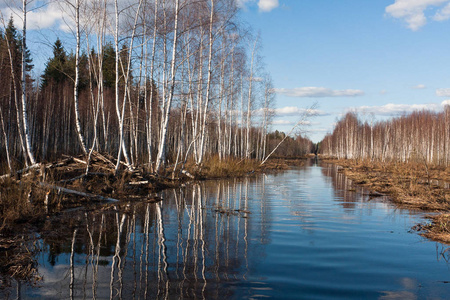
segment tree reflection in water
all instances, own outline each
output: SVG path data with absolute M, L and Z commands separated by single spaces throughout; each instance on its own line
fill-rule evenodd
M 264 228 L 249 223 L 259 221 L 252 217 L 260 217 L 259 212 L 254 216 L 248 204 L 249 191 L 249 181 L 254 179 L 245 179 L 241 181 L 233 180 L 215 182 L 216 188 L 206 187 L 211 182 L 205 182 L 189 185 L 183 188 L 166 191 L 160 195 L 164 200 L 157 203 L 128 203 L 99 210 L 84 212 L 70 212 L 60 219 L 49 222 L 47 229 L 41 236 L 42 249 L 46 249 L 39 256 L 39 272 L 44 277 L 38 288 L 22 287 L 27 295 L 52 299 L 67 298 L 71 299 L 80 298 L 140 299 L 159 298 L 219 298 L 233 296 L 232 284 L 244 280 L 248 270 L 249 241 L 250 227 L 254 236 L 263 237 L 262 233 L 254 230 Z
M 431 243 L 422 240 L 415 234 L 408 233 L 409 224 L 422 219 L 412 211 L 392 209 L 392 205 L 380 199 L 370 199 L 366 192 L 356 187 L 333 167 L 309 167 L 253 178 L 200 182 L 181 188 L 166 191 L 159 195 L 164 200 L 158 203 L 132 202 L 102 207 L 92 210 L 66 212 L 58 218 L 50 220 L 39 233 L 40 239 L 37 248 L 42 250 L 36 259 L 39 263 L 39 273 L 44 277 L 38 289 L 18 283 L 5 293 L 0 288 L 0 298 L 6 295 L 11 299 L 22 297 L 49 299 L 117 299 L 256 298 L 260 297 L 311 298 L 326 298 L 355 299 L 411 296 L 448 295 L 448 246 Z

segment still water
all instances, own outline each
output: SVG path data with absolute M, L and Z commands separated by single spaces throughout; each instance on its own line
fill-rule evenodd
M 311 161 L 308 165 L 277 174 L 268 174 L 250 178 L 193 183 L 179 189 L 163 191 L 160 203 L 132 203 L 121 207 L 85 212 L 70 212 L 62 224 L 55 224 L 63 234 L 50 234 L 54 228 L 42 232 L 38 241 L 38 272 L 44 279 L 35 287 L 15 283 L 3 296 L 13 299 L 151 299 L 159 298 L 180 299 L 194 298 L 219 299 L 264 298 L 289 299 L 450 299 L 450 267 L 448 246 L 426 240 L 410 230 L 415 223 L 424 222 L 423 213 L 395 208 L 387 199 L 379 198 L 369 199 L 367 192 L 355 186 L 332 165 L 319 165 Z

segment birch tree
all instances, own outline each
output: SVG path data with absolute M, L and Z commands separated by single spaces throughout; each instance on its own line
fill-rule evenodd
M 180 0 L 175 0 L 174 17 L 174 24 L 173 39 L 172 54 L 171 67 L 170 71 L 171 77 L 171 81 L 170 92 L 168 96 L 167 103 L 165 103 L 165 108 L 162 112 L 163 114 L 161 118 L 161 135 L 156 162 L 156 171 L 159 172 L 164 164 L 165 163 L 167 142 L 167 133 L 171 107 L 174 94 L 175 84 L 175 73 L 176 53 L 178 38 L 178 18 L 179 14 Z M 167 99 L 163 99 L 164 103 Z
M 27 85 L 26 78 L 27 80 L 26 65 L 26 51 L 27 47 L 26 40 L 27 28 L 26 30 L 27 22 L 27 7 L 28 1 L 24 0 L 22 2 L 23 23 L 22 38 L 22 55 L 21 66 L 22 70 L 21 74 L 22 96 L 22 114 L 24 133 L 25 138 L 28 157 L 32 165 L 36 163 L 36 161 L 34 157 L 34 153 L 32 148 L 31 137 L 28 121 L 27 104 Z

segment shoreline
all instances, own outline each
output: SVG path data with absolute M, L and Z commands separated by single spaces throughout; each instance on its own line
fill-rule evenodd
M 399 163 L 383 163 L 367 161 L 348 160 L 327 158 L 320 158 L 322 162 L 334 164 L 341 167 L 340 172 L 342 172 L 356 184 L 364 187 L 373 192 L 388 196 L 391 201 L 399 207 L 433 213 L 425 217 L 431 222 L 424 224 L 416 224 L 412 229 L 416 231 L 422 236 L 434 241 L 450 244 L 450 190 L 448 186 L 450 182 L 450 167 L 445 168 L 441 167 L 429 166 L 421 162 Z
M 188 162 L 182 171 L 178 168 L 168 167 L 159 175 L 148 171 L 143 168 L 138 168 L 132 171 L 122 170 L 118 175 L 114 174 L 114 158 L 96 152 L 91 159 L 88 173 L 86 174 L 86 162 L 84 156 L 68 157 L 52 163 L 45 163 L 10 174 L 0 176 L 0 283 L 4 283 L 14 279 L 34 283 L 40 280 L 35 269 L 36 264 L 29 250 L 33 234 L 39 232 L 45 224 L 55 218 L 60 218 L 65 211 L 76 209 L 108 209 L 116 205 L 120 206 L 128 202 L 140 202 L 155 203 L 161 201 L 157 194 L 161 190 L 178 187 L 187 182 L 252 176 L 264 172 L 276 172 L 288 169 L 288 165 L 284 159 L 277 158 L 271 159 L 261 166 L 259 161 L 230 158 L 220 160 L 216 157 L 207 158 L 201 168 Z M 304 164 L 306 160 L 298 158 L 289 162 L 299 165 Z

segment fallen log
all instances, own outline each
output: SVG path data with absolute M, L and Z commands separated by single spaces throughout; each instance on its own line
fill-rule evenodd
M 131 185 L 144 185 L 149 183 L 149 181 L 147 180 L 143 181 L 138 181 L 134 182 L 132 181 L 127 184 Z
M 182 170 L 181 173 L 192 179 L 195 179 L 195 176 L 191 174 L 187 171 L 186 170 Z
M 115 167 L 115 165 L 111 162 L 112 161 L 108 159 L 104 156 L 96 151 L 94 151 L 92 155 L 93 155 L 93 157 L 98 159 L 108 164 L 114 169 Z
M 52 189 L 57 191 L 61 193 L 77 195 L 77 196 L 86 197 L 95 200 L 99 201 L 112 202 L 118 202 L 119 200 L 113 198 L 105 197 L 104 197 L 100 195 L 93 194 L 81 192 L 74 190 L 54 185 L 49 184 L 44 182 L 39 182 L 38 185 L 42 187 Z
M 39 163 L 37 163 L 30 166 L 12 173 L 7 174 L 0 176 L 0 179 L 4 179 L 9 178 L 16 175 L 22 174 L 31 170 L 35 169 L 40 168 L 41 164 Z
M 87 162 L 82 160 L 75 157 L 73 157 L 73 160 L 76 162 L 83 164 L 87 164 Z

